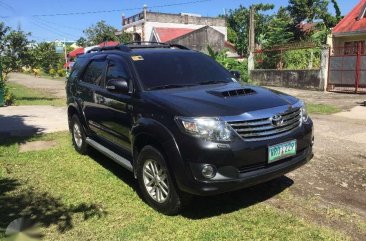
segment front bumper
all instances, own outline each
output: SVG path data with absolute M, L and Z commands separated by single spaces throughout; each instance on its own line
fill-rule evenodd
M 230 144 L 227 149 L 209 144 L 199 144 L 192 142 L 187 142 L 182 146 L 188 149 L 181 148 L 181 158 L 187 166 L 183 175 L 182 169 L 175 172 L 181 174 L 176 177 L 179 188 L 183 191 L 197 195 L 205 196 L 228 192 L 259 184 L 281 176 L 303 165 L 312 159 L 313 155 L 313 125 L 310 121 L 308 125 L 303 126 L 287 136 L 278 139 L 274 139 L 261 142 L 252 142 L 244 143 L 240 141 Z M 297 140 L 297 155 L 292 157 L 287 158 L 268 165 L 268 146 L 285 142 L 291 140 Z M 203 177 L 201 172 L 203 164 L 209 164 L 214 165 L 217 169 L 217 173 L 215 177 L 211 179 L 207 179 Z
M 225 180 L 221 180 L 217 181 L 213 180 L 209 180 L 203 181 L 195 178 L 185 185 L 184 191 L 187 191 L 192 194 L 204 196 L 209 195 L 213 195 L 232 191 L 255 185 L 261 183 L 274 179 L 294 170 L 310 161 L 312 159 L 313 155 L 312 147 L 310 146 L 294 157 L 285 159 L 280 162 L 267 167 L 264 167 L 244 172 L 236 172 L 236 178 L 229 177 Z M 231 176 L 235 173 L 234 170 L 225 170 L 231 172 Z

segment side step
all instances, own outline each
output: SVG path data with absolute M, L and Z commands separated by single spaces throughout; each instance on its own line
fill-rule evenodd
M 130 161 L 110 150 L 104 146 L 93 140 L 89 138 L 86 138 L 86 142 L 91 146 L 102 153 L 110 158 L 114 161 L 128 170 L 132 172 L 133 172 L 133 166 L 132 166 Z

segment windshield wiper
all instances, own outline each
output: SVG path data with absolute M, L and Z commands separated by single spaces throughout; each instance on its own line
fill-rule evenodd
M 154 90 L 165 89 L 178 88 L 189 87 L 194 85 L 182 84 L 184 85 L 174 84 L 167 84 L 165 85 L 157 86 L 149 88 L 147 89 L 150 90 Z
M 207 85 L 214 84 L 225 83 L 229 83 L 229 81 L 221 80 L 215 80 L 211 81 L 208 81 L 200 82 L 199 85 Z

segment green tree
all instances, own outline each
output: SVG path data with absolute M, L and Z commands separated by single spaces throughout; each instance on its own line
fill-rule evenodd
M 45 73 L 49 73 L 50 69 L 58 69 L 60 65 L 62 65 L 64 60 L 62 54 L 57 54 L 55 50 L 55 44 L 53 43 L 41 42 L 36 47 L 32 49 L 32 54 L 34 61 L 35 65 L 31 67 L 41 68 Z
M 87 39 L 83 37 L 80 37 L 76 42 L 77 45 L 81 47 L 86 47 L 87 45 Z
M 293 21 L 289 13 L 285 8 L 281 7 L 278 11 L 276 15 L 270 20 L 267 27 L 267 31 L 265 33 L 266 42 L 263 45 L 264 48 L 271 48 L 276 45 L 286 44 L 293 41 L 294 39 L 294 34 L 291 29 L 293 24 Z
M 1 54 L 1 61 L 3 69 L 5 76 L 9 74 L 10 72 L 19 70 L 23 67 L 28 65 L 31 57 L 29 53 L 29 45 L 32 43 L 28 39 L 31 33 L 26 33 L 21 30 L 9 30 L 9 32 L 4 34 L 3 33 L 2 42 L 0 46 Z M 0 28 L 4 29 L 4 25 Z
M 328 10 L 329 4 L 329 0 L 289 0 L 288 11 L 289 9 L 290 14 L 294 21 L 294 26 L 293 31 L 295 32 L 295 36 L 297 40 L 303 39 L 306 37 L 297 27 L 301 22 L 305 22 L 312 23 L 316 20 L 322 20 L 322 23 L 329 32 L 331 28 L 335 26 L 341 18 L 341 13 L 338 4 L 336 0 L 331 0 L 334 8 L 336 12 L 336 16 L 333 16 Z
M 234 43 L 239 53 L 243 55 L 247 54 L 249 38 L 249 9 L 241 5 L 237 9 L 229 10 L 228 14 L 226 17 L 230 34 L 228 37 L 229 41 Z M 269 21 L 272 16 L 262 13 L 264 11 L 270 10 L 274 8 L 274 4 L 258 4 L 254 6 L 256 10 L 255 18 L 256 26 L 255 30 L 256 38 L 256 43 L 260 43 L 260 39 L 261 34 L 265 32 Z
M 88 45 L 97 45 L 103 42 L 108 41 L 118 41 L 118 39 L 116 35 L 117 29 L 110 25 L 106 24 L 106 22 L 102 20 L 88 28 L 83 31 L 86 37 Z
M 128 33 L 122 32 L 121 34 L 116 37 L 118 42 L 125 44 L 125 43 L 129 43 L 133 41 L 133 37 L 132 33 Z

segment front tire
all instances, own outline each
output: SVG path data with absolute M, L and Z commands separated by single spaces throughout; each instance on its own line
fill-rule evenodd
M 139 184 L 144 200 L 152 207 L 156 210 L 166 215 L 175 215 L 182 209 L 182 202 L 168 169 L 164 157 L 159 150 L 151 146 L 146 146 L 141 151 L 138 158 L 137 175 Z
M 72 119 L 71 120 L 71 127 L 72 139 L 73 145 L 76 151 L 83 155 L 86 155 L 88 152 L 88 146 L 86 142 L 86 136 L 85 132 L 77 115 L 73 115 Z

